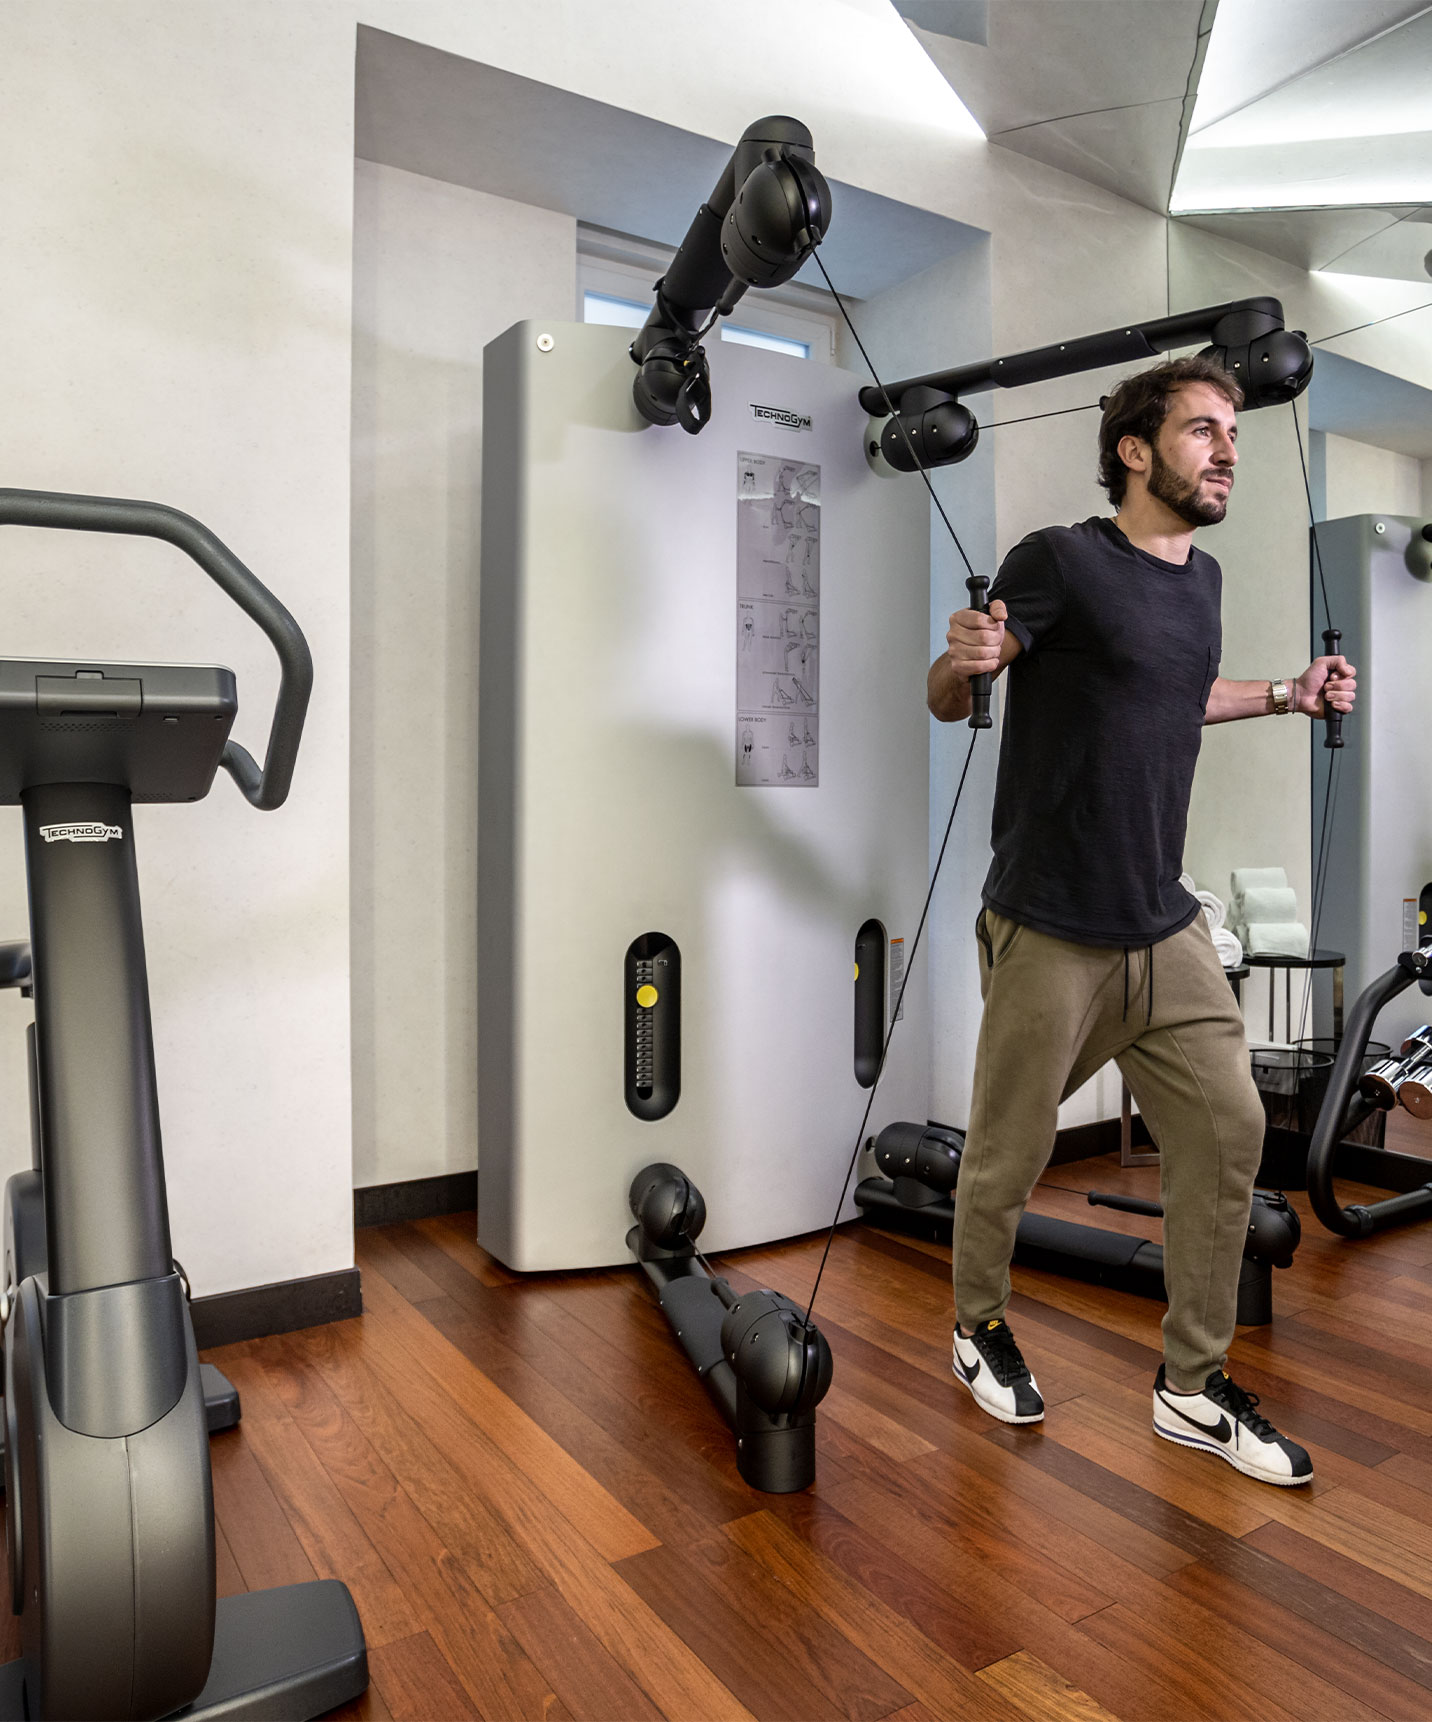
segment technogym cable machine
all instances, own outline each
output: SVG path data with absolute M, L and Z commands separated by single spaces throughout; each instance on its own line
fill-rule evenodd
M 1303 333 L 1286 329 L 1280 301 L 1258 296 L 1135 324 L 1045 347 L 860 390 L 860 405 L 874 417 L 865 448 L 872 465 L 907 473 L 955 464 L 971 455 L 978 441 L 978 421 L 958 397 L 994 388 L 1011 388 L 1122 362 L 1153 358 L 1166 349 L 1206 340 L 1204 353 L 1233 374 L 1243 388 L 1245 410 L 1294 401 L 1313 375 L 1313 353 Z M 950 1239 L 964 1135 L 941 1127 L 898 1122 L 883 1130 L 871 1145 L 883 1176 L 867 1177 L 855 1189 L 856 1203 L 873 1221 L 941 1241 Z M 1162 1245 L 1041 1215 L 1024 1214 L 1018 1228 L 1015 1259 L 1023 1264 L 1161 1299 L 1165 1297 Z M 1298 1217 L 1280 1192 L 1255 1193 L 1239 1282 L 1237 1320 L 1251 1325 L 1272 1319 L 1271 1269 L 1290 1265 L 1301 1234 Z M 1161 1205 L 1120 1195 L 1090 1192 L 1090 1204 L 1161 1218 Z M 990 676 L 974 678 L 971 726 L 990 728 Z M 987 611 L 989 579 L 972 573 L 967 583 L 972 607 Z M 1340 715 L 1328 714 L 1326 745 L 1341 747 Z M 1335 653 L 1341 635 L 1331 628 L 1324 634 L 1325 650 Z
M 193 802 L 205 797 L 221 764 L 255 808 L 277 809 L 288 794 L 312 679 L 304 635 L 282 605 L 210 531 L 179 511 L 146 502 L 0 490 L 0 524 L 147 536 L 174 543 L 265 631 L 278 653 L 282 676 L 263 770 L 229 735 L 238 706 L 233 673 L 216 667 L 0 659 L 0 804 L 23 807 L 29 885 L 44 1264 L 4 1287 L 6 1519 L 12 1604 L 20 1619 L 23 1655 L 0 1670 L 0 1715 L 31 1718 L 314 1717 L 359 1695 L 368 1683 L 363 1633 L 348 1588 L 334 1579 L 216 1599 L 213 1513 L 204 1396 L 189 1311 L 171 1250 L 131 808 L 136 803 Z M 10 1197 L 6 1226 L 36 1209 Z
M 705 1200 L 677 1166 L 657 1162 L 638 1172 L 628 1195 L 635 1222 L 626 1238 L 686 1353 L 737 1439 L 737 1465 L 744 1480 L 767 1492 L 790 1492 L 810 1486 L 815 1472 L 815 1409 L 831 1384 L 832 1360 L 827 1340 L 792 1301 L 770 1289 L 736 1295 L 724 1278 L 712 1274 L 695 1244 L 706 1219 Z M 630 349 L 638 370 L 632 387 L 637 408 L 648 422 L 699 433 L 710 417 L 712 388 L 701 337 L 732 309 L 748 287 L 769 288 L 791 280 L 822 239 L 831 217 L 830 192 L 816 166 L 810 133 L 798 120 L 772 115 L 748 127 L 656 289 L 656 305 Z M 663 1078 L 665 1064 L 680 1048 L 670 1013 L 678 974 L 656 987 L 654 973 L 628 974 L 627 1031 L 629 1046 L 640 1050 L 642 1085 L 627 1102 L 636 1117 L 661 1117 L 675 1104 L 678 1090 Z M 647 1103 L 664 1086 L 669 1099 Z

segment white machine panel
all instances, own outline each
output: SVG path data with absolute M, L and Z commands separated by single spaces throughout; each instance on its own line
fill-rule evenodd
M 927 883 L 929 514 L 921 486 L 877 478 L 864 461 L 857 377 L 829 366 L 710 340 L 714 414 L 700 436 L 644 424 L 631 401 L 630 331 L 600 326 L 519 323 L 485 350 L 479 781 L 479 1239 L 498 1259 L 523 1272 L 626 1262 L 629 1182 L 646 1163 L 672 1161 L 693 1177 L 709 1208 L 703 1247 L 724 1250 L 823 1228 L 830 1221 L 867 1094 L 854 1077 L 854 951 L 857 932 L 872 917 L 909 950 Z M 626 954 L 634 939 L 658 931 L 676 942 L 681 960 L 680 1101 L 660 1120 L 638 1119 L 625 1100 Z M 921 960 L 911 979 L 869 1126 L 928 1114 L 928 1016 Z M 741 787 L 746 731 L 763 734 L 768 781 Z M 745 509 L 746 596 L 757 622 L 743 630 L 737 516 Z M 775 584 L 753 598 L 752 544 Z M 743 646 L 762 668 L 740 670 Z
M 1390 515 L 1364 515 L 1321 523 L 1317 529 L 1333 624 L 1343 631 L 1341 650 L 1359 670 L 1357 711 L 1343 724 L 1344 747 L 1337 765 L 1320 945 L 1346 952 L 1345 995 L 1347 1006 L 1370 982 L 1391 967 L 1399 953 L 1425 940 L 1432 928 L 1417 929 L 1415 901 L 1432 877 L 1432 695 L 1426 669 L 1432 658 L 1432 586 L 1413 541 L 1425 521 Z M 1432 1001 L 1414 987 L 1391 1002 L 1374 1026 L 1374 1038 L 1394 1046 L 1432 1017 Z M 1317 724 L 1313 752 L 1314 834 L 1321 828 L 1328 759 Z M 1404 903 L 1411 899 L 1414 912 L 1405 926 Z M 1318 1033 L 1329 1032 L 1320 1010 Z

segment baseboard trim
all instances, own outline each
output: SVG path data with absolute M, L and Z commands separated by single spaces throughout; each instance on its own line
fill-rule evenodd
M 1116 1117 L 1058 1130 L 1050 1164 L 1063 1164 L 1119 1152 L 1121 1144 L 1121 1120 Z M 1153 1141 L 1140 1114 L 1134 1114 L 1131 1121 L 1131 1145 L 1133 1149 L 1146 1152 L 1153 1148 Z
M 190 1309 L 196 1341 L 201 1349 L 305 1329 L 357 1316 L 362 1313 L 361 1278 L 357 1266 L 345 1270 L 192 1299 Z
M 478 1172 L 474 1170 L 420 1179 L 356 1188 L 354 1192 L 354 1223 L 356 1228 L 408 1222 L 440 1215 L 473 1210 L 477 1204 Z

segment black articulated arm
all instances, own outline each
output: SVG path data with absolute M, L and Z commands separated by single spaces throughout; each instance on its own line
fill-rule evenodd
M 813 143 L 807 127 L 787 116 L 769 116 L 746 128 L 707 203 L 701 206 L 665 275 L 656 283 L 656 304 L 630 349 L 638 368 L 633 394 L 640 414 L 657 426 L 678 423 L 691 434 L 698 434 L 709 418 L 711 402 L 709 371 L 700 337 L 717 317 L 728 314 L 749 287 L 770 288 L 791 280 L 821 241 L 832 217 L 830 191 L 815 165 Z
M 978 438 L 978 425 L 959 397 L 998 388 L 1012 388 L 1115 364 L 1156 357 L 1160 352 L 1203 340 L 1205 353 L 1225 366 L 1241 382 L 1247 410 L 1294 400 L 1306 387 L 1312 375 L 1313 354 L 1304 334 L 1286 329 L 1281 302 L 1271 297 L 1256 297 L 1122 327 L 1041 348 L 906 379 L 882 388 L 869 384 L 859 391 L 860 406 L 872 416 L 887 415 L 893 408 L 926 466 L 952 465 L 971 454 Z M 899 425 L 891 418 L 881 434 L 881 449 L 890 465 L 903 472 L 917 469 Z
M 281 678 L 263 770 L 244 747 L 230 739 L 220 760 L 248 800 L 263 811 L 281 807 L 288 794 L 312 685 L 312 660 L 306 640 L 293 616 L 215 534 L 194 518 L 174 508 L 153 502 L 0 488 L 0 524 L 154 537 L 175 545 L 193 561 L 267 634 L 280 660 Z

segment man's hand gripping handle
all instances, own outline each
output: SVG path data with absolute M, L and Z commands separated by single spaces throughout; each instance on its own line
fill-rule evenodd
M 973 729 L 987 729 L 993 726 L 990 712 L 992 677 L 988 672 L 970 678 L 972 702 L 968 724 Z M 970 608 L 985 614 L 989 612 L 988 590 L 990 583 L 988 576 L 972 575 L 966 583 L 970 596 Z
M 1326 731 L 1324 745 L 1325 749 L 1338 749 L 1344 746 L 1342 735 L 1342 713 L 1334 710 L 1330 703 L 1325 703 L 1325 720 Z M 1326 655 L 1337 657 L 1342 636 L 1340 631 L 1329 627 L 1322 635 Z

